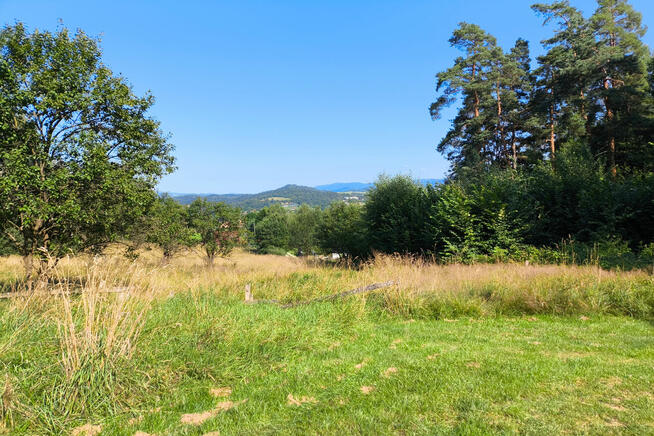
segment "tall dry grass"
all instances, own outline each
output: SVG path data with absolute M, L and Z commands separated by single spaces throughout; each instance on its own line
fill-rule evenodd
M 347 290 L 371 283 L 392 280 L 397 283 L 394 287 L 370 296 L 370 304 L 392 314 L 403 316 L 441 317 L 463 315 L 481 316 L 486 315 L 540 313 L 562 314 L 589 313 L 611 313 L 654 318 L 654 277 L 643 271 L 622 272 L 606 271 L 593 266 L 501 264 L 441 265 L 414 258 L 395 256 L 379 256 L 357 269 L 321 264 L 313 260 L 269 255 L 256 255 L 237 250 L 229 259 L 219 259 L 213 267 L 207 267 L 201 256 L 191 251 L 162 267 L 160 253 L 152 250 L 143 253 L 135 262 L 116 254 L 97 258 L 79 257 L 63 259 L 54 272 L 50 286 L 63 289 L 62 296 L 81 289 L 81 298 L 74 297 L 78 308 L 67 307 L 73 300 L 61 299 L 62 325 L 72 325 L 74 312 L 83 314 L 88 326 L 81 330 L 61 329 L 67 341 L 76 340 L 82 348 L 92 350 L 98 347 L 98 337 L 113 329 L 130 332 L 126 326 L 140 322 L 141 317 L 121 319 L 122 314 L 134 312 L 125 308 L 133 303 L 165 298 L 182 293 L 193 295 L 210 293 L 232 301 L 242 299 L 245 284 L 251 285 L 255 298 L 288 301 L 302 301 Z M 20 273 L 15 270 L 20 264 L 20 258 L 0 258 L 0 277 L 20 278 Z M 75 346 L 65 353 L 72 366 L 78 359 Z M 120 348 L 124 345 L 115 344 L 114 333 L 107 333 L 108 346 Z M 129 291 L 109 296 L 107 290 L 123 288 Z
M 343 291 L 371 283 L 393 280 L 397 285 L 380 293 L 370 301 L 386 311 L 403 316 L 439 316 L 463 314 L 480 315 L 534 313 L 565 314 L 583 312 L 619 313 L 635 316 L 654 316 L 654 278 L 643 271 L 622 272 L 606 271 L 593 266 L 531 265 L 506 263 L 465 265 L 459 264 L 441 265 L 414 258 L 397 256 L 379 256 L 357 269 L 321 264 L 313 260 L 269 255 L 256 255 L 237 250 L 229 259 L 218 259 L 213 267 L 207 267 L 201 256 L 191 250 L 162 267 L 160 253 L 151 250 L 144 252 L 134 262 L 114 253 L 100 258 L 78 257 L 63 259 L 54 272 L 51 283 L 61 284 L 70 291 L 75 288 L 84 290 L 78 300 L 92 324 L 102 319 L 115 317 L 122 313 L 120 297 L 112 296 L 116 309 L 104 309 L 99 313 L 95 307 L 100 298 L 106 304 L 105 290 L 115 288 L 128 288 L 129 301 L 166 298 L 181 293 L 193 295 L 211 293 L 224 297 L 226 301 L 242 299 L 245 284 L 251 284 L 255 298 L 300 301 Z M 18 258 L 0 258 L 0 277 L 21 276 L 15 269 L 20 263 Z M 124 329 L 124 324 L 132 321 L 120 320 L 106 327 Z M 64 308 L 61 313 L 80 312 Z M 93 348 L 93 340 L 84 340 Z

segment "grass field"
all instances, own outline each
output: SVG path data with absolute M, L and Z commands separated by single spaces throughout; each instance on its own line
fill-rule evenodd
M 299 259 L 239 253 L 209 269 L 190 253 L 161 268 L 155 253 L 147 253 L 133 263 L 114 255 L 97 260 L 78 258 L 62 261 L 48 290 L 82 291 L 81 295 L 38 296 L 0 300 L 0 434 L 115 434 L 119 435 L 288 434 L 654 434 L 654 277 L 640 272 L 609 272 L 590 267 L 502 265 L 433 265 L 409 259 L 381 257 L 358 270 L 313 264 Z M 301 301 L 385 280 L 396 280 L 397 286 L 332 302 L 284 309 L 272 304 L 244 305 L 243 288 L 249 283 L 256 298 Z M 8 292 L 20 278 L 20 258 L 0 259 L 0 282 Z

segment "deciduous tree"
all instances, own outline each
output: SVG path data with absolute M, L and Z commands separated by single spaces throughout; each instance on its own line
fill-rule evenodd
M 47 271 L 48 259 L 57 259 L 67 253 L 90 249 L 98 250 L 121 234 L 155 200 L 154 187 L 160 177 L 173 169 L 172 147 L 160 130 L 159 123 L 147 114 L 154 102 L 152 95 L 137 96 L 124 78 L 115 74 L 102 63 L 99 42 L 80 31 L 72 35 L 65 27 L 55 33 L 34 31 L 30 33 L 22 23 L 0 30 L 0 225 L 6 236 L 24 257 L 28 279 Z

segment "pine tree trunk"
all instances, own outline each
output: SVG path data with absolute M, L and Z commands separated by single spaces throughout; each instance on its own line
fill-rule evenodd
M 610 132 L 609 141 L 609 163 L 611 176 L 614 178 L 617 176 L 616 159 L 615 160 L 616 144 L 615 137 L 612 132 L 613 128 L 612 123 L 614 116 L 614 111 L 609 107 L 608 96 L 604 100 L 606 111 L 607 126 Z M 606 90 L 610 89 L 610 81 L 607 77 L 604 81 L 604 87 Z
M 556 152 L 555 135 L 554 112 L 554 111 L 554 104 L 550 105 L 550 121 L 549 125 L 550 131 L 550 138 L 549 138 L 551 157 L 553 161 Z
M 498 155 L 500 152 L 503 156 L 506 149 L 504 145 L 504 134 L 502 122 L 502 104 L 500 88 L 500 84 L 499 79 L 496 83 L 497 112 L 497 126 L 496 130 L 498 150 Z
M 480 102 L 478 93 L 475 90 L 474 95 L 474 115 L 476 119 L 480 115 L 479 110 Z M 472 71 L 472 81 L 474 81 L 476 77 L 476 64 L 473 64 Z
M 516 129 L 512 130 L 511 142 L 512 156 L 512 166 L 514 170 L 517 169 L 517 152 L 516 139 L 515 130 Z

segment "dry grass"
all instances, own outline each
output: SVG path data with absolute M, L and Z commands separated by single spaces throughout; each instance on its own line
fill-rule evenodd
M 612 272 L 589 266 L 502 264 L 440 265 L 417 259 L 395 256 L 378 256 L 357 270 L 320 264 L 310 259 L 252 254 L 237 250 L 229 259 L 218 259 L 213 267 L 207 267 L 199 254 L 191 250 L 162 267 L 159 253 L 154 250 L 144 251 L 136 261 L 129 260 L 110 250 L 108 255 L 99 258 L 79 257 L 63 259 L 55 270 L 51 281 L 66 290 L 84 289 L 84 306 L 88 316 L 98 322 L 94 307 L 102 292 L 113 289 L 129 289 L 130 298 L 166 298 L 179 293 L 218 293 L 230 299 L 242 299 L 245 284 L 251 284 L 255 298 L 300 301 L 336 293 L 371 283 L 392 280 L 398 285 L 378 294 L 383 296 L 382 306 L 390 312 L 404 316 L 434 314 L 440 318 L 462 314 L 485 314 L 491 306 L 494 314 L 500 308 L 500 312 L 543 313 L 617 312 L 635 316 L 646 315 L 654 298 L 647 290 L 654 288 L 654 279 L 644 271 Z M 5 277 L 5 281 L 20 281 L 22 264 L 17 256 L 0 259 L 0 277 Z M 124 303 L 119 297 L 116 301 L 116 314 L 123 312 L 117 309 Z

